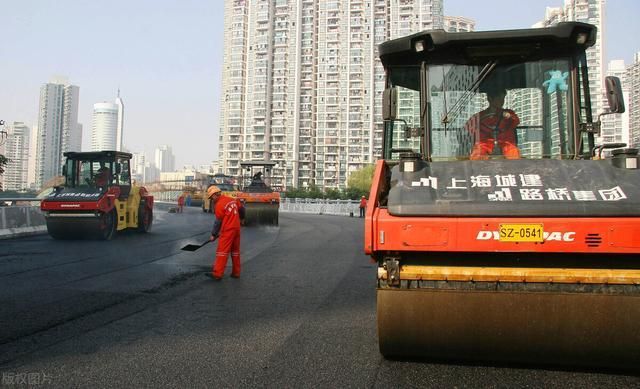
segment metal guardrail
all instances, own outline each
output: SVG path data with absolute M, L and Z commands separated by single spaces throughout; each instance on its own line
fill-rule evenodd
M 46 231 L 46 221 L 40 210 L 39 206 L 27 206 L 18 205 L 14 206 L 6 206 L 0 207 L 0 239 L 7 238 L 36 233 L 40 233 Z M 35 201 L 41 201 L 38 199 Z
M 39 202 L 43 199 L 34 197 L 33 198 L 21 197 L 0 197 L 0 204 L 8 202 L 12 204 L 15 202 Z
M 338 215 L 353 216 L 359 214 L 359 201 L 353 200 L 341 200 L 319 199 L 297 198 L 281 198 L 280 211 L 283 212 L 321 214 Z
M 16 205 L 12 204 L 11 206 L 0 206 L 0 239 L 8 238 L 36 233 L 46 232 L 46 221 L 40 210 L 39 205 Z M 359 215 L 359 201 L 349 200 L 310 199 L 294 198 L 282 198 L 280 205 L 280 212 L 353 216 Z M 34 198 L 1 198 L 0 202 L 40 202 L 42 199 Z M 159 199 L 158 203 L 162 203 L 166 206 L 175 203 L 175 197 L 171 196 L 166 196 L 170 199 L 164 200 Z

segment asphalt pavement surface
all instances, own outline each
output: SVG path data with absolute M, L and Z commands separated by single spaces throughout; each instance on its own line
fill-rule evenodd
M 385 360 L 377 350 L 375 302 L 375 266 L 363 252 L 363 219 L 340 216 L 290 214 L 281 212 L 279 227 L 242 228 L 242 278 L 231 279 L 229 267 L 223 280 L 216 282 L 204 276 L 213 261 L 215 242 L 193 252 L 180 251 L 181 246 L 206 241 L 214 219 L 193 207 L 178 215 L 156 207 L 154 226 L 150 233 L 124 232 L 111 241 L 56 241 L 45 235 L 0 241 L 0 357 L 1 385 L 42 384 L 53 387 L 343 387 L 433 387 L 437 388 L 518 387 L 559 387 L 568 388 L 603 387 L 640 387 L 640 378 L 623 372 L 599 371 L 576 371 L 537 366 L 497 366 L 489 363 L 470 365 L 453 361 Z

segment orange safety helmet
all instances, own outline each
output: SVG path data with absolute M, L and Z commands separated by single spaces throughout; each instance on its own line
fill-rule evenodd
M 211 198 L 213 195 L 221 193 L 221 189 L 214 185 L 211 185 L 207 190 L 207 198 Z

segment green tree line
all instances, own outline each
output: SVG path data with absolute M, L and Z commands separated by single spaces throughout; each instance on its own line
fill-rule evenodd
M 285 197 L 290 198 L 318 198 L 329 199 L 358 200 L 363 196 L 368 197 L 375 168 L 375 165 L 368 165 L 362 169 L 354 172 L 349 177 L 347 184 L 347 188 L 343 190 L 329 188 L 323 191 L 313 184 L 306 188 L 294 188 L 285 192 Z

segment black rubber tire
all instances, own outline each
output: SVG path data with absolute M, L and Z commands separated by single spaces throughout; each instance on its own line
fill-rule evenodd
M 137 230 L 142 233 L 146 233 L 150 231 L 153 223 L 153 210 L 146 207 L 146 202 L 142 201 L 140 204 L 138 214 L 138 225 Z
M 99 223 L 98 234 L 98 238 L 102 240 L 111 240 L 115 235 L 117 228 L 117 211 L 113 210 L 107 214 L 103 214 Z

